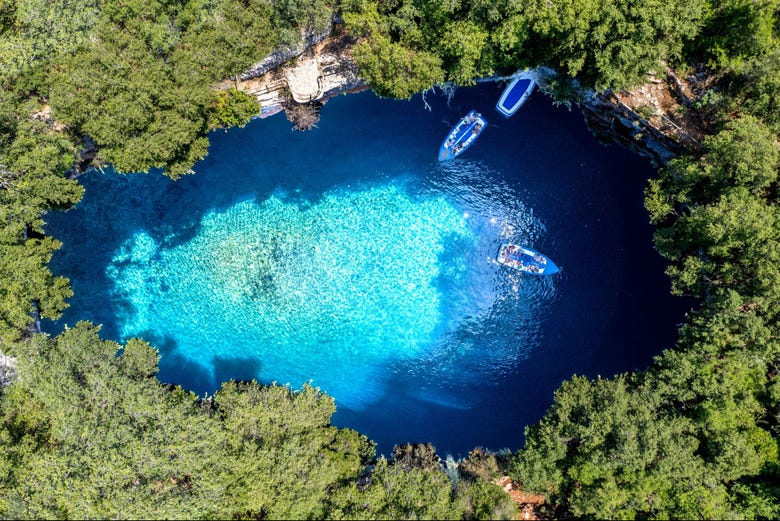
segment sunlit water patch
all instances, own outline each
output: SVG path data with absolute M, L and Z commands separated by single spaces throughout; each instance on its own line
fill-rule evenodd
M 196 237 L 168 248 L 143 231 L 136 232 L 118 249 L 107 268 L 119 314 L 121 338 L 154 337 L 173 344 L 167 356 L 200 366 L 199 371 L 215 378 L 214 367 L 222 363 L 247 363 L 257 379 L 300 385 L 308 380 L 335 396 L 342 406 L 361 409 L 386 391 L 383 384 L 388 366 L 452 375 L 450 365 L 474 344 L 471 339 L 482 336 L 494 315 L 501 314 L 508 298 L 515 308 L 520 296 L 518 276 L 504 273 L 508 289 L 485 281 L 500 274 L 491 259 L 498 239 L 508 231 L 511 208 L 495 210 L 495 201 L 475 198 L 473 190 L 463 190 L 463 201 L 450 201 L 433 185 L 426 195 L 409 194 L 402 182 L 355 190 L 334 190 L 315 202 L 276 193 L 261 201 L 249 199 L 203 216 Z M 453 171 L 451 182 L 469 188 Z

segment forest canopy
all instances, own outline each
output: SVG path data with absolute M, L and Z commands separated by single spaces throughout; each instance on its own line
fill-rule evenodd
M 398 447 L 392 459 L 375 459 L 374 443 L 351 429 L 337 429 L 329 424 L 336 407 L 332 398 L 307 385 L 297 392 L 286 387 L 228 382 L 213 396 L 200 398 L 177 387 L 164 386 L 156 379 L 158 351 L 145 342 L 133 339 L 122 346 L 99 338 L 98 328 L 83 321 L 53 339 L 41 334 L 15 347 L 20 373 L 25 375 L 0 394 L 0 517 L 22 519 L 57 518 L 120 518 L 142 519 L 201 518 L 361 519 L 374 518 L 482 519 L 511 518 L 518 509 L 500 489 L 473 475 L 457 479 L 455 486 L 440 467 L 434 448 L 426 445 Z M 370 480 L 365 473 L 371 462 Z
M 662 71 L 666 62 L 680 62 L 684 44 L 695 36 L 704 20 L 707 4 L 702 0 L 663 0 L 640 2 L 591 0 L 515 1 L 457 0 L 449 1 L 399 0 L 388 2 L 372 0 L 344 0 L 342 6 L 346 25 L 363 38 L 357 45 L 355 56 L 363 74 L 379 94 L 395 97 L 405 97 L 444 80 L 469 86 L 478 78 L 544 65 L 578 81 L 585 87 L 621 89 L 642 83 L 648 71 Z

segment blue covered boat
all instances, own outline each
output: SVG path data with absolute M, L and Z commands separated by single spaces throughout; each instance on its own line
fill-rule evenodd
M 532 78 L 526 77 L 516 77 L 504 90 L 496 106 L 497 111 L 507 118 L 514 114 L 519 108 L 528 98 L 532 92 L 535 86 L 535 82 Z
M 487 125 L 487 121 L 478 113 L 472 109 L 468 114 L 459 121 L 453 128 L 440 146 L 438 158 L 439 161 L 444 161 L 452 159 L 464 152 L 476 139 L 482 132 Z
M 522 272 L 534 275 L 551 275 L 559 272 L 561 270 L 550 259 L 540 253 L 529 248 L 520 246 L 515 244 L 506 244 L 501 246 L 497 258 L 498 263 L 512 268 Z

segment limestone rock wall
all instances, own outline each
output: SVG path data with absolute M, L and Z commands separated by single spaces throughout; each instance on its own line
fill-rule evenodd
M 602 141 L 620 144 L 641 155 L 649 157 L 656 166 L 663 165 L 674 156 L 687 152 L 698 153 L 703 152 L 702 142 L 705 136 L 712 132 L 712 118 L 695 105 L 710 90 L 717 90 L 716 78 L 705 70 L 700 70 L 684 78 L 679 77 L 673 70 L 667 68 L 662 75 L 649 74 L 646 83 L 630 91 L 608 92 L 601 94 L 587 93 L 580 106 L 590 130 Z
M 244 91 L 257 99 L 261 109 L 259 116 L 263 118 L 278 113 L 290 104 L 305 104 L 317 102 L 321 103 L 334 96 L 343 92 L 364 87 L 366 83 L 358 74 L 357 66 L 351 56 L 352 37 L 343 31 L 343 26 L 336 24 L 327 38 L 315 37 L 311 45 L 302 43 L 303 49 L 292 54 L 276 53 L 262 61 L 258 65 L 241 75 L 234 85 L 230 80 L 219 85 L 224 88 L 232 86 Z
M 613 92 L 600 95 L 592 94 L 584 99 L 580 105 L 586 124 L 597 139 L 602 142 L 619 144 L 640 155 L 650 158 L 654 165 L 659 166 L 666 164 L 673 157 L 685 151 L 685 147 L 678 141 L 668 135 L 622 101 Z
M 278 49 L 242 73 L 239 77 L 241 81 L 247 81 L 261 76 L 300 55 L 329 36 L 333 28 L 333 20 L 330 25 L 325 31 L 318 33 L 311 30 L 304 32 L 300 41 L 288 47 Z

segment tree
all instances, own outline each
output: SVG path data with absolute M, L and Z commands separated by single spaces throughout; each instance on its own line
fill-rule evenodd
M 511 469 L 512 478 L 521 481 L 525 489 L 547 494 L 552 501 L 578 517 L 623 518 L 672 515 L 675 511 L 671 502 L 678 491 L 705 481 L 706 470 L 695 457 L 698 444 L 690 420 L 658 412 L 658 398 L 650 390 L 624 375 L 612 380 L 599 379 L 592 381 L 578 376 L 564 383 L 556 393 L 554 404 L 539 424 L 526 430 L 526 445 L 517 455 Z
M 372 35 L 369 39 L 359 42 L 354 49 L 354 55 L 363 75 L 378 95 L 402 98 L 409 98 L 414 94 L 444 80 L 444 73 L 441 68 L 441 58 L 429 52 L 414 50 L 393 42 L 387 37 L 380 35 Z

